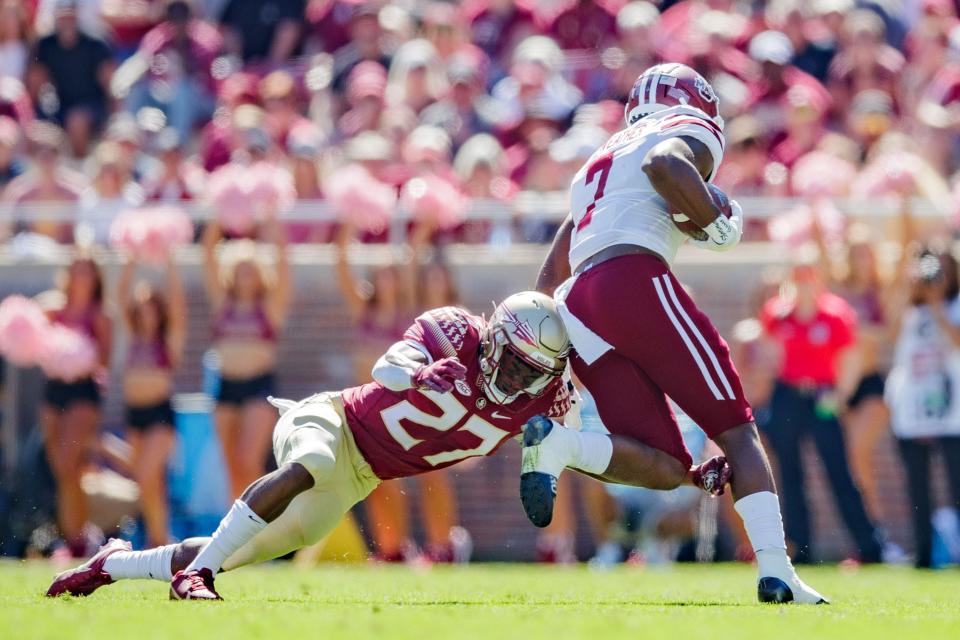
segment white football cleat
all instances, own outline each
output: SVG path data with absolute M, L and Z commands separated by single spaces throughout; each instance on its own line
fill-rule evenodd
M 786 579 L 770 576 L 760 578 L 758 582 L 758 600 L 762 603 L 784 604 L 788 603 L 801 604 L 829 604 L 828 600 L 816 591 L 807 585 L 793 572 L 793 576 L 786 576 Z

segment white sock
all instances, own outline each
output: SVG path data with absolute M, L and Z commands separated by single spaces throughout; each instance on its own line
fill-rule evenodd
M 179 545 L 172 544 L 141 551 L 118 551 L 109 555 L 104 564 L 104 571 L 110 575 L 114 580 L 133 579 L 151 579 L 168 581 L 172 579 L 171 563 L 174 552 Z
M 743 497 L 734 503 L 735 509 L 741 517 L 757 559 L 760 577 L 772 576 L 784 579 L 795 574 L 786 552 L 785 536 L 778 498 L 773 492 L 763 491 Z
M 209 543 L 203 548 L 186 569 L 190 571 L 208 567 L 214 575 L 218 572 L 224 562 L 228 558 L 267 526 L 267 522 L 255 513 L 242 501 L 237 499 L 214 533 Z
M 608 435 L 594 432 L 573 431 L 579 438 L 580 445 L 579 456 L 570 467 L 596 475 L 601 475 L 606 471 L 611 461 L 613 449 L 612 440 Z

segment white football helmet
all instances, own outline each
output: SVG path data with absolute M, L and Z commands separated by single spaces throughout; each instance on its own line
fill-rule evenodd
M 509 296 L 496 307 L 481 336 L 480 366 L 482 373 L 482 386 L 487 397 L 496 404 L 508 404 L 523 394 L 533 397 L 541 395 L 549 384 L 564 373 L 571 346 L 566 330 L 551 298 L 539 292 L 527 291 Z

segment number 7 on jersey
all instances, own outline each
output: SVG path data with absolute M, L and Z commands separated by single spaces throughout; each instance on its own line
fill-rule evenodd
M 613 152 L 602 155 L 592 161 L 588 168 L 585 178 L 585 184 L 592 184 L 598 173 L 597 186 L 593 200 L 586 208 L 583 216 L 576 225 L 576 230 L 580 231 L 590 224 L 595 207 L 598 200 L 603 197 L 606 184 L 609 174 L 613 164 Z

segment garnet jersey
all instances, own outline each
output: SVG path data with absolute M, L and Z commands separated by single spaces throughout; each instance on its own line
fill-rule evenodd
M 634 244 L 650 249 L 672 264 L 679 247 L 687 236 L 677 228 L 667 210 L 666 202 L 660 197 L 641 168 L 649 151 L 660 142 L 675 137 L 689 137 L 702 142 L 713 155 L 713 173 L 719 168 L 725 148 L 721 129 L 700 110 L 684 106 L 676 106 L 650 114 L 613 136 L 597 150 L 573 178 L 570 194 L 571 209 L 575 226 L 571 238 L 569 257 L 572 270 L 603 249 L 616 244 Z
M 456 383 L 455 389 L 448 393 L 412 389 L 392 391 L 375 382 L 345 390 L 343 396 L 345 414 L 357 445 L 377 476 L 383 479 L 409 476 L 445 467 L 470 457 L 490 455 L 508 438 L 519 433 L 527 420 L 538 413 L 561 418 L 570 407 L 570 397 L 565 383 L 559 378 L 534 399 L 524 395 L 511 404 L 499 405 L 490 402 L 482 390 L 479 360 L 482 319 L 458 308 L 445 306 L 422 314 L 404 334 L 404 341 L 426 355 L 430 361 L 456 356 L 467 369 L 465 381 Z

